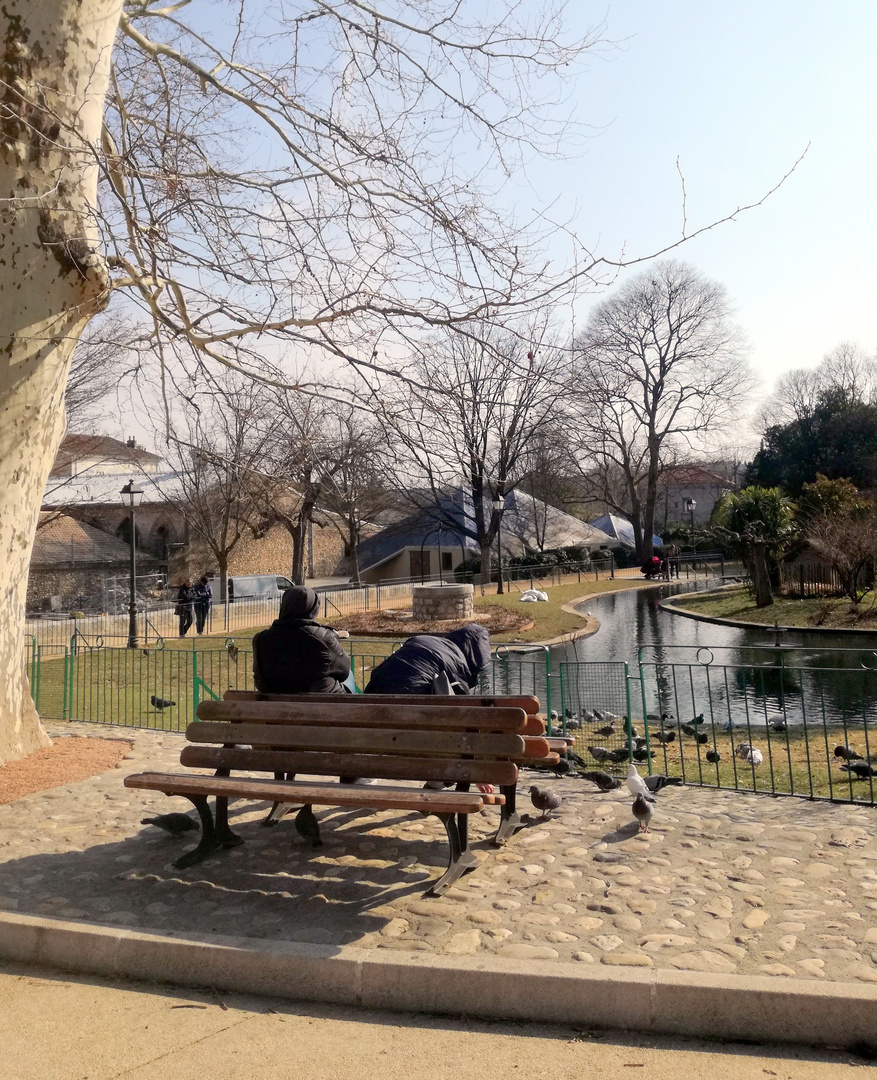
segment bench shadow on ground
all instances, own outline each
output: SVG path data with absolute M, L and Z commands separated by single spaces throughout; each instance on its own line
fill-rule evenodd
M 16 900 L 13 912 L 157 933 L 195 934 L 205 933 L 343 946 L 379 932 L 395 916 L 390 906 L 406 897 L 419 898 L 447 867 L 448 847 L 443 826 L 435 817 L 404 813 L 378 817 L 373 813 L 332 808 L 316 811 L 324 844 L 313 849 L 295 831 L 292 813 L 270 829 L 261 824 L 270 805 L 249 802 L 229 805 L 230 824 L 245 843 L 188 868 L 177 871 L 172 862 L 197 843 L 197 832 L 176 838 L 149 826 L 124 839 L 64 853 L 29 854 L 0 863 L 0 895 Z M 474 851 L 491 852 L 490 833 L 471 837 Z

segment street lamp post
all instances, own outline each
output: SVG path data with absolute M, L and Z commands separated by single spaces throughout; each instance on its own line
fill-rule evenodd
M 132 479 L 120 492 L 123 505 L 130 509 L 130 571 L 129 594 L 129 619 L 127 648 L 138 648 L 138 642 L 136 616 L 136 553 L 135 510 L 140 504 L 144 491 L 136 485 Z
M 690 514 L 690 520 L 692 539 L 693 541 L 694 527 L 694 516 L 697 504 L 695 498 L 686 498 L 685 503 L 685 508 Z
M 503 586 L 502 565 L 501 530 L 501 519 L 504 506 L 504 499 L 502 495 L 498 493 L 494 499 L 492 505 L 497 514 L 497 537 L 498 559 L 498 582 L 497 595 L 503 594 L 504 590 Z

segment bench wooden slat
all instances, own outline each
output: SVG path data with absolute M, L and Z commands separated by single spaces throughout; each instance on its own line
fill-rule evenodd
M 465 706 L 449 707 L 434 707 L 427 700 L 423 705 L 415 699 L 414 705 L 392 705 L 350 706 L 346 703 L 354 700 L 353 696 L 344 697 L 344 704 L 336 704 L 329 695 L 322 695 L 316 702 L 312 694 L 307 702 L 280 702 L 206 701 L 199 704 L 196 715 L 200 721 L 225 722 L 273 723 L 287 725 L 325 724 L 334 727 L 365 727 L 422 728 L 446 731 L 473 729 L 522 733 L 527 723 L 527 717 L 523 710 L 515 708 L 499 708 L 491 710 L 472 710 Z
M 198 746 L 186 746 L 181 753 L 180 762 L 184 767 L 210 769 L 228 769 L 235 771 L 289 772 L 312 775 L 348 775 L 390 780 L 431 780 L 508 785 L 516 783 L 518 770 L 511 761 L 464 761 L 445 758 L 386 757 L 364 754 L 339 754 Z
M 524 759 L 531 759 L 536 758 L 551 761 L 559 760 L 559 756 L 556 752 L 552 751 L 549 745 L 549 740 L 543 737 L 524 737 L 522 740 L 524 744 L 524 753 L 520 756 Z M 517 758 L 519 755 L 513 755 Z
M 426 704 L 436 706 L 465 706 L 479 708 L 521 708 L 529 715 L 539 714 L 540 703 L 537 697 L 529 695 L 458 695 L 442 696 L 424 695 L 421 699 Z M 315 694 L 267 694 L 255 691 L 227 689 L 222 698 L 227 701 L 251 701 L 309 702 L 314 700 Z M 408 705 L 417 700 L 418 695 L 357 695 L 333 695 L 335 699 L 353 707 L 371 704 Z
M 142 773 L 125 777 L 125 787 L 159 791 L 169 794 L 199 795 L 321 805 L 366 807 L 376 809 L 407 809 L 433 813 L 475 813 L 483 807 L 483 798 L 476 792 L 428 791 L 395 787 L 345 785 L 299 781 L 290 782 L 265 779 L 232 778 L 178 774 Z
M 486 757 L 522 757 L 539 756 L 536 749 L 528 750 L 528 741 L 519 735 L 482 733 L 348 727 L 316 724 L 309 726 L 251 723 L 205 723 L 197 721 L 188 726 L 186 736 L 190 742 L 203 743 L 245 744 L 289 749 L 416 756 L 440 756 L 480 755 Z

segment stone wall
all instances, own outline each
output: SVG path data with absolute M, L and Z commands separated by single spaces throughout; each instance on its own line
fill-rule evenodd
M 456 585 L 430 585 L 414 586 L 412 590 L 412 618 L 416 621 L 431 621 L 472 619 L 474 612 L 474 588 L 470 583 Z

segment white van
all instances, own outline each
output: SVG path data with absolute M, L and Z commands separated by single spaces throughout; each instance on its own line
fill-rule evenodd
M 228 578 L 228 598 L 229 602 L 257 599 L 279 599 L 286 590 L 293 587 L 293 583 L 286 577 L 279 575 L 240 575 Z M 213 579 L 218 584 L 219 579 Z

